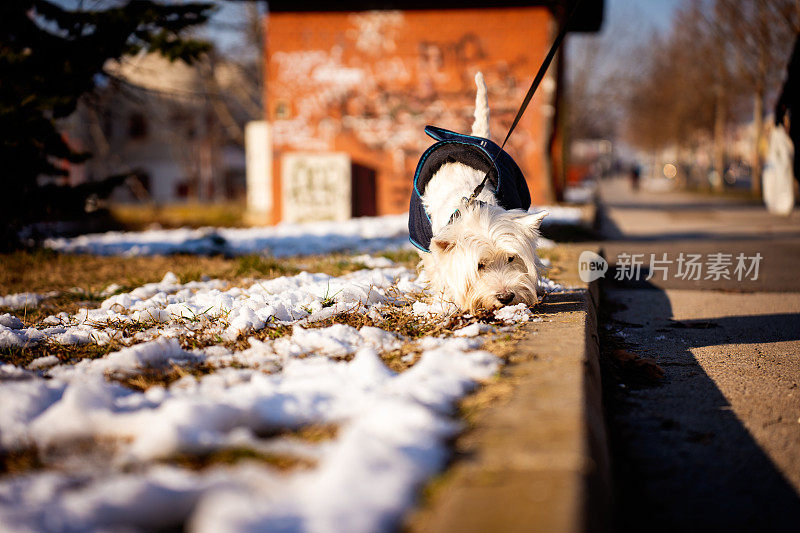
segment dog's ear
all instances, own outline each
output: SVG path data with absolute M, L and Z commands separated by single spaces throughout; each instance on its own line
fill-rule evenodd
M 440 252 L 444 253 L 450 251 L 454 246 L 454 242 L 448 240 L 443 238 L 436 238 L 431 241 L 432 246 Z
M 519 219 L 520 223 L 528 227 L 536 229 L 540 227 L 542 220 L 550 213 L 547 211 L 542 211 L 524 216 Z

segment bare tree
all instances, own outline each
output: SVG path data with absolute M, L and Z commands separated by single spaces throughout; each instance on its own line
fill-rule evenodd
M 714 7 L 714 28 L 718 37 L 725 43 L 726 53 L 722 60 L 731 60 L 735 66 L 735 72 L 747 86 L 752 98 L 752 113 L 754 132 L 751 160 L 753 192 L 761 193 L 761 163 L 760 150 L 763 140 L 764 117 L 768 92 L 775 90 L 780 81 L 791 44 L 800 24 L 800 8 L 796 0 L 716 0 Z
M 642 52 L 645 66 L 639 77 L 632 82 L 630 96 L 628 103 L 627 136 L 631 142 L 644 148 L 655 149 L 671 145 L 688 147 L 697 131 L 713 132 L 717 116 L 725 118 L 725 98 L 720 95 L 719 87 L 725 86 L 726 73 L 715 62 L 715 43 L 709 38 L 702 14 L 702 4 L 692 3 L 683 6 L 677 10 L 670 30 L 666 36 L 656 36 Z
M 601 34 L 575 34 L 569 36 L 567 51 L 569 69 L 567 81 L 567 93 L 568 109 L 567 118 L 569 135 L 575 139 L 612 139 L 620 136 L 619 126 L 622 120 L 630 80 L 638 76 L 639 62 L 629 60 L 633 52 L 642 48 L 641 37 L 632 25 L 619 22 L 605 28 Z M 642 15 L 633 7 L 628 9 L 627 18 L 636 19 Z
M 759 192 L 761 170 L 759 152 L 763 137 L 764 118 L 767 100 L 777 89 L 793 38 L 800 24 L 800 0 L 701 0 L 682 4 L 676 11 L 670 29 L 664 36 L 656 36 L 641 56 L 645 65 L 640 76 L 632 82 L 627 108 L 626 133 L 630 142 L 643 148 L 657 149 L 669 146 L 689 149 L 696 138 L 713 138 L 714 187 L 721 188 L 725 164 L 727 130 L 730 123 L 741 118 L 740 110 L 747 110 L 755 124 L 751 158 L 753 191 Z

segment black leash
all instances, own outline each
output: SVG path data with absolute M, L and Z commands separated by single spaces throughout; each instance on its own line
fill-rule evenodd
M 579 5 L 582 0 L 576 0 L 569 14 L 564 21 L 560 30 L 533 81 L 504 140 L 500 148 L 503 150 L 506 143 L 520 120 L 533 96 L 544 77 L 550 65 L 568 30 L 569 24 Z M 483 189 L 489 177 L 489 170 L 468 199 L 468 203 L 474 202 Z M 494 167 L 499 151 L 492 159 L 490 170 Z

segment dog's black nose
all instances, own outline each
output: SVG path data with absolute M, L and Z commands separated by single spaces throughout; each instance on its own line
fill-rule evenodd
M 509 292 L 498 293 L 496 296 L 499 301 L 504 305 L 508 304 L 514 299 L 515 295 L 513 292 L 507 291 Z

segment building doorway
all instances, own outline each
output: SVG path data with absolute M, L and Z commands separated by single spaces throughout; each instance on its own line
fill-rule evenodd
M 351 171 L 352 175 L 352 217 L 377 216 L 377 208 L 376 173 L 374 169 L 354 163 L 353 162 Z

